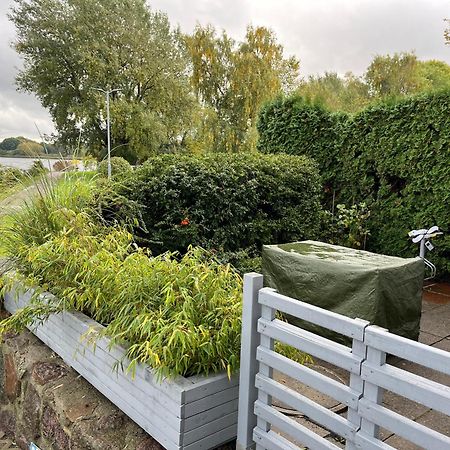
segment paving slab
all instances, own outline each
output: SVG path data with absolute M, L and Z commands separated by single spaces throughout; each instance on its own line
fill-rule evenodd
M 433 293 L 423 293 L 422 300 L 422 310 L 421 308 L 422 313 L 429 311 L 438 307 L 442 305 L 442 303 L 438 302 L 441 300 L 441 296 L 439 294 Z M 437 300 L 439 301 L 434 301 Z
M 446 338 L 437 342 L 432 345 L 433 347 L 437 348 L 450 352 L 450 338 Z
M 404 416 L 412 420 L 415 420 L 422 416 L 425 413 L 430 410 L 430 408 L 421 404 L 401 396 L 395 393 L 389 391 L 385 391 L 383 397 L 383 402 L 384 406 L 395 412 L 400 413 Z
M 447 386 L 450 386 L 450 375 L 445 374 L 426 367 L 410 361 L 401 360 L 399 364 L 396 364 L 396 367 L 407 371 L 417 375 Z
M 450 283 L 439 283 L 434 283 L 428 284 L 423 288 L 424 292 L 431 292 L 440 294 L 446 296 L 450 297 Z
M 421 331 L 433 334 L 444 338 L 450 336 L 450 304 L 444 304 L 427 311 L 423 311 L 420 326 Z
M 419 418 L 418 417 L 417 422 L 440 433 L 450 437 L 450 420 L 449 416 L 434 410 L 430 410 Z
M 432 345 L 443 339 L 441 336 L 438 336 L 431 333 L 428 333 L 424 331 L 420 331 L 419 338 L 419 342 L 428 345 Z
M 391 437 L 384 441 L 387 444 L 397 449 L 402 450 L 424 450 L 423 448 L 418 446 L 411 442 L 401 437 L 396 435 L 392 435 Z
M 335 407 L 339 405 L 339 401 L 322 393 L 279 372 L 274 371 L 273 378 L 278 382 L 303 395 L 317 403 L 330 409 Z M 288 409 L 293 409 L 288 405 L 275 398 L 273 398 L 273 405 Z

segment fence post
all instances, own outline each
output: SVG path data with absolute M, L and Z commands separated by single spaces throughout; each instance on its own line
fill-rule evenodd
M 360 364 L 359 374 L 351 373 L 350 378 L 349 387 L 360 394 L 359 398 L 363 397 L 364 387 L 364 382 L 361 377 L 361 371 L 362 367 Z M 352 354 L 357 357 L 364 361 L 366 358 L 366 346 L 363 341 L 353 339 L 352 344 Z M 347 417 L 348 421 L 356 426 L 358 430 L 361 426 L 361 418 L 357 410 L 349 407 L 348 410 Z M 347 438 L 346 445 L 346 450 L 356 450 L 357 448 L 354 442 L 348 439 Z M 362 325 L 366 327 L 371 323 L 361 319 L 354 319 Z
M 364 381 L 364 390 L 363 397 L 368 400 L 376 404 L 381 404 L 383 399 L 384 389 L 376 385 L 366 381 Z M 374 366 L 381 366 L 385 364 L 386 360 L 386 353 L 373 347 L 367 346 L 366 361 Z M 361 432 L 371 437 L 378 438 L 379 432 L 379 426 L 367 419 L 363 418 L 361 424 Z
M 243 296 L 242 321 L 240 365 L 239 400 L 238 419 L 238 424 L 236 450 L 247 450 L 256 448 L 252 437 L 257 421 L 254 411 L 254 404 L 258 395 L 258 391 L 255 385 L 255 377 L 258 370 L 258 366 L 256 358 L 256 350 L 259 344 L 260 339 L 257 330 L 257 322 L 261 315 L 261 306 L 258 302 L 258 292 L 263 286 L 263 276 L 256 273 L 248 273 L 244 275 Z

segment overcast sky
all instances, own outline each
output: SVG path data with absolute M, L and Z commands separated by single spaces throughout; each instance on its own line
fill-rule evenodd
M 224 29 L 236 39 L 243 38 L 247 24 L 268 26 L 274 30 L 287 55 L 294 55 L 300 60 L 302 76 L 330 71 L 343 74 L 349 70 L 361 75 L 374 55 L 414 50 L 420 59 L 439 59 L 450 63 L 450 46 L 445 46 L 443 35 L 445 24 L 443 19 L 450 16 L 450 0 L 154 0 L 150 2 L 152 8 L 166 11 L 172 23 L 180 25 L 183 31 L 191 32 L 197 22 L 203 25 L 210 23 L 220 29 Z M 35 124 L 44 134 L 54 131 L 50 117 L 34 96 L 16 92 L 14 78 L 22 62 L 9 45 L 15 39 L 15 30 L 6 17 L 13 0 L 0 0 L 0 138 L 21 135 L 32 138 L 38 137 Z

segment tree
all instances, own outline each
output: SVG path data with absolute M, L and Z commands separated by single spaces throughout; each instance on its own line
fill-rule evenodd
M 309 102 L 315 104 L 319 104 L 331 111 L 337 111 L 354 112 L 358 111 L 368 104 L 369 101 L 368 88 L 364 81 L 350 72 L 346 73 L 344 77 L 339 76 L 337 73 L 327 72 L 324 75 L 312 76 L 302 82 L 295 92 Z
M 15 0 L 16 4 L 9 16 L 15 25 L 18 37 L 14 47 L 24 59 L 24 68 L 16 79 L 20 89 L 36 94 L 52 116 L 62 142 L 76 147 L 81 133 L 81 143 L 98 155 L 105 146 L 105 97 L 92 88 L 120 88 L 120 92 L 113 93 L 111 108 L 113 147 L 119 146 L 140 159 L 145 159 L 149 153 L 160 151 L 172 151 L 180 146 L 180 138 L 190 125 L 191 110 L 195 107 L 195 99 L 190 92 L 187 55 L 183 48 L 179 31 L 172 30 L 165 14 L 149 11 L 144 0 Z
M 431 60 L 427 61 L 421 61 L 418 68 L 419 72 L 419 76 L 423 79 L 423 83 L 425 87 L 425 90 L 431 90 L 450 89 L 450 65 L 442 61 L 436 60 Z
M 444 37 L 446 45 L 450 45 L 450 26 L 448 26 L 444 31 Z M 450 25 L 450 19 L 445 19 L 445 22 Z
M 388 55 L 383 56 L 379 55 L 374 58 L 367 70 L 365 76 L 371 96 L 377 98 L 398 97 L 416 93 L 424 89 L 425 85 L 425 80 L 419 75 L 419 61 L 414 53 L 396 53 L 392 56 Z
M 368 85 L 370 94 L 373 98 L 380 99 L 391 97 L 401 97 L 426 91 L 432 91 L 449 88 L 450 86 L 450 66 L 444 62 L 435 60 L 425 61 L 420 61 L 414 53 L 402 53 L 400 54 L 382 56 L 376 56 L 369 66 L 365 75 L 366 81 Z
M 290 92 L 297 83 L 299 64 L 295 58 L 284 58 L 282 46 L 277 43 L 276 37 L 272 31 L 264 27 L 248 27 L 244 42 L 238 43 L 228 36 L 224 30 L 219 37 L 212 26 L 202 27 L 198 25 L 193 34 L 186 37 L 186 43 L 192 59 L 192 84 L 199 100 L 208 113 L 208 123 L 215 124 L 212 130 L 214 149 L 234 152 L 256 148 L 256 121 L 259 110 L 263 103 L 283 92 Z M 216 114 L 216 119 L 210 116 Z
M 9 138 L 5 138 L 0 144 L 0 149 L 5 151 L 10 152 L 14 150 L 19 146 L 21 142 L 20 138 L 17 138 L 11 137 Z

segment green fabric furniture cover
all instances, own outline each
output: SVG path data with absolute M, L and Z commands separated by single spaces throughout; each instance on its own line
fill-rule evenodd
M 360 318 L 387 329 L 391 332 L 414 340 L 418 340 L 421 311 L 421 300 L 424 270 L 424 264 L 420 258 L 402 258 L 382 255 L 314 241 L 303 241 L 278 245 L 267 245 L 263 247 L 262 260 L 262 269 L 265 280 L 265 285 L 275 289 L 282 294 L 352 318 Z M 342 343 L 349 344 L 348 340 L 341 335 L 292 317 L 288 317 L 288 321 L 296 325 Z

